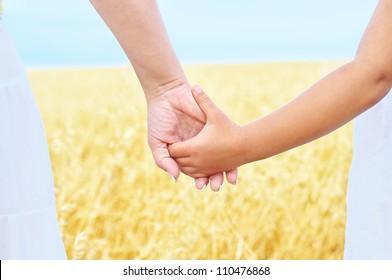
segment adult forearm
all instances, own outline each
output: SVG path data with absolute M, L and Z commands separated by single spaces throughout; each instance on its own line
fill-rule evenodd
M 171 45 L 155 0 L 89 0 L 109 27 L 121 45 L 132 64 L 146 94 L 147 99 L 160 93 L 160 91 L 166 87 L 173 87 L 186 81 L 184 73 L 181 66 Z
M 258 120 L 243 127 L 243 137 L 247 143 L 247 148 L 244 152 L 244 163 L 264 159 L 314 140 L 327 134 L 345 124 L 375 104 L 386 95 L 390 88 L 390 83 L 375 73 L 361 61 L 354 60 L 333 72 L 317 83 L 312 87 L 282 108 Z

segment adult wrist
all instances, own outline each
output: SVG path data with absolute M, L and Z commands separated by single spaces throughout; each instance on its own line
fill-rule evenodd
M 149 87 L 143 87 L 143 88 L 147 102 L 148 103 L 177 88 L 185 87 L 190 89 L 189 90 L 190 92 L 191 88 L 188 81 L 185 76 L 182 75 L 165 81 L 162 81 L 153 86 Z

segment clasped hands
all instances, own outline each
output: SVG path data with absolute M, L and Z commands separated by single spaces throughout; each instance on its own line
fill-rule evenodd
M 170 88 L 159 90 L 152 99 L 147 99 L 148 109 L 148 140 L 156 165 L 167 172 L 173 181 L 177 180 L 181 172 L 195 179 L 195 184 L 198 189 L 202 189 L 210 183 L 211 190 L 219 191 L 223 183 L 225 172 L 227 181 L 234 186 L 237 182 L 237 167 L 241 165 L 241 151 L 236 148 L 241 145 L 237 145 L 241 140 L 241 127 L 232 122 L 209 98 L 198 85 L 191 89 L 189 83 L 185 82 Z

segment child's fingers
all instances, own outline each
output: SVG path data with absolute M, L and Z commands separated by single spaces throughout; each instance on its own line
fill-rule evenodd
M 192 167 L 193 166 L 192 163 L 192 159 L 189 157 L 183 157 L 181 158 L 174 158 L 174 159 L 178 165 L 182 168 L 188 167 Z
M 189 149 L 192 139 L 189 140 L 180 142 L 178 142 L 168 145 L 168 149 L 171 157 L 174 158 L 182 158 L 190 156 Z
M 207 121 L 210 120 L 210 121 L 215 118 L 217 112 L 220 112 L 220 110 L 204 91 L 198 86 L 195 86 L 192 90 L 193 95 L 200 108 L 204 113 L 207 119 Z
M 196 186 L 201 189 L 203 186 L 208 184 L 208 178 L 204 179 L 205 176 L 207 176 L 203 173 L 202 173 L 193 167 L 191 166 L 187 166 L 185 167 L 181 167 L 181 172 L 190 177 L 194 178 L 198 178 L 197 181 L 198 182 L 194 181 L 198 184 Z M 200 182 L 199 180 L 200 178 Z M 201 180 L 202 179 L 204 180 Z

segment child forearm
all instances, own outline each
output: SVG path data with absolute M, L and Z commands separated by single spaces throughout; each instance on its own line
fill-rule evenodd
M 104 20 L 118 40 L 132 64 L 144 90 L 148 99 L 153 95 L 159 94 L 159 90 L 164 88 L 178 85 L 186 81 L 185 75 L 173 49 L 171 45 L 155 0 L 89 0 Z
M 316 139 L 340 127 L 381 100 L 388 92 L 392 85 L 392 39 L 390 35 L 392 31 L 392 0 L 381 0 L 378 5 L 359 46 L 356 57 L 353 61 L 343 66 L 321 80 L 301 95 L 285 106 L 267 116 L 248 125 L 243 128 L 248 150 L 244 152 L 244 161 L 248 162 L 266 158 Z
M 360 62 L 354 61 L 343 66 L 321 80 L 312 87 L 282 108 L 266 116 L 243 127 L 243 138 L 246 142 L 244 153 L 244 163 L 267 158 L 316 139 L 327 134 L 350 121 L 355 117 L 375 104 L 385 96 L 390 88 L 390 83 L 376 77 Z

